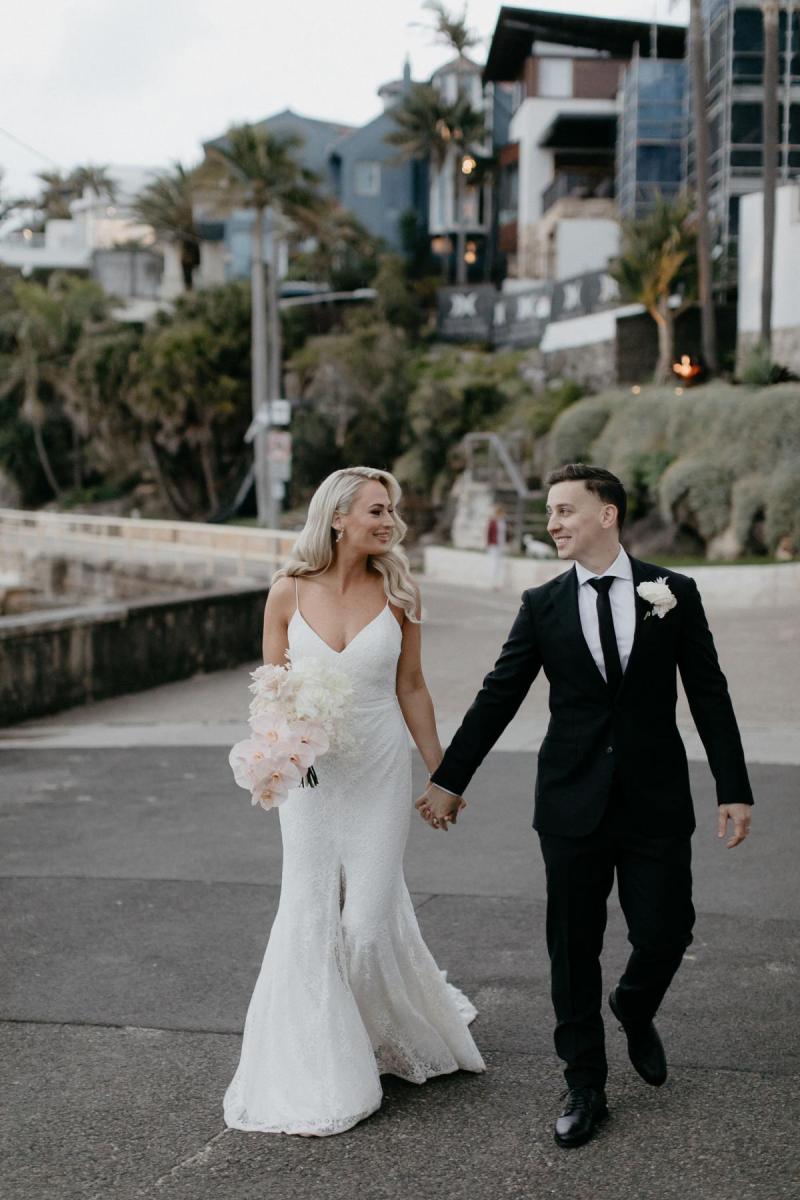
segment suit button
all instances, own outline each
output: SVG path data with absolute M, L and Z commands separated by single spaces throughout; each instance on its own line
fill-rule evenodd
M 606 754 L 612 754 L 613 752 L 613 746 L 608 746 L 606 749 Z

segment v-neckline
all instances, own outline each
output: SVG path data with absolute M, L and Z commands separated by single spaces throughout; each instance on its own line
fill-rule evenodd
M 302 613 L 299 608 L 296 608 L 294 616 L 298 616 L 307 628 L 318 640 L 323 645 L 332 653 L 338 656 L 343 655 L 366 630 L 372 626 L 389 608 L 388 599 L 386 603 L 379 613 L 362 627 L 341 650 L 334 649 L 310 624 Z

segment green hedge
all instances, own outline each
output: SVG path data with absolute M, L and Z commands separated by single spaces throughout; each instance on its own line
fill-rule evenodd
M 763 539 L 770 550 L 788 534 L 800 548 L 800 384 L 784 383 L 756 391 L 716 382 L 678 394 L 671 388 L 649 388 L 638 395 L 616 389 L 576 403 L 557 418 L 550 438 L 549 463 L 551 468 L 572 460 L 602 464 L 620 477 L 639 504 L 634 517 L 657 505 L 665 517 L 693 529 L 706 541 L 729 529 L 742 552 L 752 542 L 757 523 L 763 519 Z

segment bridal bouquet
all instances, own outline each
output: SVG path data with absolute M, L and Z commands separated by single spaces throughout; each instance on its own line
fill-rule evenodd
M 314 657 L 305 657 L 293 662 L 287 652 L 287 666 L 264 665 L 252 672 L 250 690 L 253 694 L 249 710 L 250 737 L 235 744 L 228 757 L 236 783 L 250 792 L 253 805 L 258 804 L 268 810 L 286 801 L 290 787 L 317 786 L 318 780 L 314 765 L 318 757 L 325 754 L 333 742 L 339 751 L 349 749 L 353 744 L 350 718 L 353 696 L 352 684 L 346 674 L 334 665 Z

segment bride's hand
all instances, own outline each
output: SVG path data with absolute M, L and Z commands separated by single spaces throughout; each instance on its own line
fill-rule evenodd
M 461 797 L 445 791 L 430 782 L 423 795 L 415 802 L 415 806 L 424 820 L 434 828 L 447 830 L 450 823 L 455 824 L 460 810 L 466 806 L 465 800 Z

